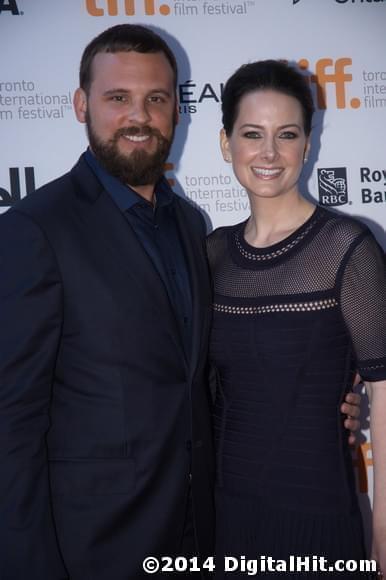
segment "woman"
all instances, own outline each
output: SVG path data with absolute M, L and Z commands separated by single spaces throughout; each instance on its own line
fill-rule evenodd
M 218 563 L 225 554 L 258 558 L 263 555 L 279 559 L 306 555 L 323 556 L 330 561 L 365 558 L 361 520 L 356 496 L 352 462 L 338 406 L 351 384 L 356 367 L 366 383 L 371 401 L 371 427 L 375 469 L 373 554 L 382 570 L 386 570 L 386 310 L 385 273 L 382 252 L 367 228 L 361 223 L 312 204 L 299 193 L 298 181 L 309 150 L 313 105 L 311 92 L 303 76 L 281 61 L 262 61 L 243 66 L 227 81 L 223 96 L 223 126 L 220 143 L 225 161 L 231 162 L 237 178 L 248 194 L 252 212 L 248 220 L 238 225 L 217 229 L 207 240 L 215 293 L 211 356 L 217 371 L 219 388 L 215 408 L 218 473 L 217 480 L 218 539 L 217 544 Z M 346 575 L 350 578 L 366 578 L 360 572 Z M 345 578 L 345 573 L 329 573 L 328 577 Z M 280 577 L 298 577 L 288 572 Z M 299 577 L 315 576 L 302 573 Z

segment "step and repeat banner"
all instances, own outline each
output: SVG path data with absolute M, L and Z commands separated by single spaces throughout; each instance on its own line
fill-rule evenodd
M 176 54 L 180 70 L 179 79 L 180 121 L 167 168 L 167 175 L 178 193 L 187 197 L 203 210 L 209 229 L 242 221 L 249 215 L 246 192 L 232 175 L 230 166 L 224 163 L 219 149 L 220 105 L 223 83 L 238 66 L 249 61 L 268 58 L 285 59 L 297 66 L 309 80 L 315 96 L 316 109 L 311 153 L 302 178 L 302 189 L 318 203 L 356 216 L 368 224 L 386 250 L 386 155 L 385 150 L 386 102 L 386 0 L 0 0 L 0 46 L 2 54 L 0 72 L 0 212 L 4 212 L 22 197 L 70 168 L 87 145 L 84 126 L 76 122 L 72 107 L 72 95 L 77 86 L 80 55 L 90 39 L 106 28 L 122 22 L 136 22 L 151 26 L 166 39 Z M 358 473 L 358 491 L 366 520 L 370 512 L 372 476 L 372 464 L 367 412 L 364 407 L 363 430 L 353 458 Z

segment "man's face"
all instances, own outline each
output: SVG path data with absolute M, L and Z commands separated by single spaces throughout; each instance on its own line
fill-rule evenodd
M 177 116 L 177 109 L 172 69 L 164 53 L 140 53 L 132 51 L 113 53 L 98 53 L 94 58 L 92 65 L 92 80 L 88 95 L 81 89 L 77 90 L 74 101 L 76 114 L 79 121 L 86 123 L 90 146 L 96 157 L 107 170 L 125 183 L 134 187 L 139 186 L 153 185 L 160 177 L 172 143 Z

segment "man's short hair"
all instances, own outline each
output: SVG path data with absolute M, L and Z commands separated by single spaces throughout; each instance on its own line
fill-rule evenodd
M 141 25 L 131 24 L 121 24 L 108 28 L 96 37 L 86 46 L 81 59 L 79 75 L 79 83 L 81 88 L 88 94 L 92 81 L 92 65 L 94 57 L 99 53 L 107 53 L 128 52 L 133 51 L 141 53 L 163 53 L 167 59 L 173 71 L 175 88 L 177 85 L 177 76 L 178 72 L 176 59 L 174 54 L 165 41 L 157 34 L 150 29 Z

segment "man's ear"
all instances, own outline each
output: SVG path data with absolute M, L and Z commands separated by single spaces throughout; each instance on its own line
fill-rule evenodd
M 223 127 L 220 132 L 220 145 L 223 157 L 225 161 L 229 163 L 232 162 L 232 157 L 231 155 L 229 141 L 225 131 Z
M 86 123 L 87 101 L 87 96 L 84 90 L 79 88 L 74 92 L 73 104 L 77 120 L 82 123 Z

